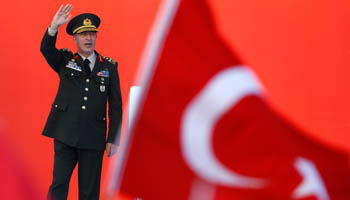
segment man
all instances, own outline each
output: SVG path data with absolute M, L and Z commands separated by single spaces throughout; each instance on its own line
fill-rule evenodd
M 79 200 L 92 200 L 99 199 L 100 183 L 103 153 L 105 149 L 108 157 L 113 155 L 119 142 L 120 134 L 119 130 L 122 118 L 122 102 L 117 64 L 114 60 L 102 56 L 94 50 L 96 43 L 97 33 L 100 20 L 96 15 L 89 13 L 79 14 L 68 23 L 66 31 L 69 35 L 73 35 L 73 39 L 77 46 L 78 51 L 74 54 L 68 49 L 57 50 L 55 46 L 58 28 L 69 20 L 71 16 L 72 5 L 68 4 L 59 8 L 44 36 L 41 45 L 41 51 L 50 66 L 58 73 L 60 80 L 58 91 L 44 129 L 43 135 L 54 138 L 54 149 L 55 153 L 52 185 L 49 190 L 48 199 L 60 200 L 67 199 L 69 183 L 73 170 L 78 162 Z M 108 111 L 109 119 L 108 137 L 106 142 L 106 131 L 107 127 L 106 116 L 106 110 L 107 100 L 109 107 Z

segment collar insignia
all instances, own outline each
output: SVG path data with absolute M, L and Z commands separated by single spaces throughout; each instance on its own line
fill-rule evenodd
M 103 60 L 102 56 L 98 54 L 98 58 L 99 62 L 103 62 Z

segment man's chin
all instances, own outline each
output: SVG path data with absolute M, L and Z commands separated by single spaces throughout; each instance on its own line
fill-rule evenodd
M 92 47 L 91 49 L 89 48 L 90 49 L 85 49 L 84 48 L 83 53 L 87 55 L 91 55 L 94 51 L 94 50 Z

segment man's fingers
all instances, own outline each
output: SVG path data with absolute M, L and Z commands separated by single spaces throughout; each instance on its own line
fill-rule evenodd
M 70 3 L 69 12 L 73 9 L 73 5 L 71 4 Z
M 70 13 L 72 11 L 73 7 L 71 4 L 68 9 L 67 13 Z
M 64 11 L 66 13 L 69 8 L 70 4 L 66 4 L 63 9 L 63 13 Z
M 64 6 L 62 3 L 59 8 L 58 12 L 62 11 Z
M 70 16 L 66 16 L 64 20 L 64 23 L 68 22 L 72 15 L 68 15 Z
M 63 11 L 63 4 L 61 4 L 57 12 L 56 11 L 56 15 L 57 15 Z
M 111 143 L 107 143 L 106 146 L 106 152 L 108 157 L 114 156 L 113 155 L 116 153 L 117 147 L 118 146 Z
M 68 9 L 65 11 L 65 16 L 67 19 L 67 22 L 71 16 L 70 13 L 72 11 L 73 7 L 72 5 L 69 5 Z M 69 17 L 67 17 L 67 16 L 68 16 Z
M 70 20 L 68 19 L 70 19 L 72 15 L 70 15 L 66 18 L 66 22 Z
M 69 13 L 72 9 L 72 5 L 71 4 L 67 4 L 64 8 L 64 13 Z
M 108 144 L 107 143 L 106 150 L 107 156 L 110 157 L 111 151 L 111 146 Z

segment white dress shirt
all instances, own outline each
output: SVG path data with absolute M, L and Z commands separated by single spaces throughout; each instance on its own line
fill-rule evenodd
M 92 73 L 95 64 L 96 58 L 97 57 L 95 52 L 94 52 L 88 57 L 87 58 L 83 56 L 78 52 L 78 53 L 81 57 L 83 61 L 86 59 L 88 59 L 90 61 L 89 66 L 91 70 Z

